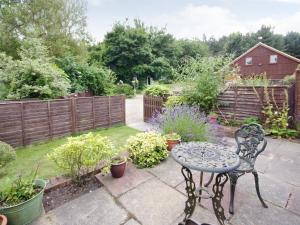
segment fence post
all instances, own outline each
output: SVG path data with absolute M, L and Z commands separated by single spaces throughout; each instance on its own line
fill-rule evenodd
M 52 122 L 51 109 L 50 102 L 48 99 L 47 104 L 48 116 L 48 120 L 49 130 L 50 138 L 53 138 L 53 133 L 52 126 L 53 128 Z
M 126 97 L 124 94 L 122 97 L 122 104 L 123 110 L 122 108 L 123 112 L 123 121 L 126 126 Z
M 93 129 L 95 129 L 95 107 L 94 96 L 92 96 L 92 107 L 93 121 Z
M 300 70 L 299 67 L 296 71 L 295 76 L 296 76 L 295 89 L 295 116 L 297 123 L 300 123 Z
M 77 99 L 74 98 L 69 99 L 71 100 L 71 118 L 72 130 L 72 134 L 75 134 L 76 132 L 76 104 L 75 100 Z
M 24 122 L 24 104 L 25 103 L 21 102 L 21 110 L 20 108 L 21 112 L 21 123 L 22 137 L 22 145 L 25 146 L 25 132 L 24 128 L 25 130 L 24 124 L 25 120 Z
M 109 121 L 108 119 L 109 123 L 109 127 L 111 127 L 111 96 L 108 96 L 108 117 Z

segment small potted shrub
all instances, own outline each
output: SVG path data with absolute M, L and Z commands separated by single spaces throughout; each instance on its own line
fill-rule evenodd
M 208 119 L 210 124 L 217 124 L 218 115 L 214 112 L 210 112 L 208 116 Z
M 180 135 L 179 135 L 176 133 L 171 133 L 166 135 L 165 135 L 167 142 L 167 150 L 170 151 L 172 150 L 175 145 L 180 143 Z
M 20 177 L 15 181 L 13 182 L 11 186 L 0 193 L 0 214 L 6 215 L 9 225 L 21 225 L 30 223 L 41 215 L 43 211 L 43 202 L 42 204 L 44 189 L 47 183 L 43 180 L 35 179 L 27 179 Z
M 111 159 L 111 163 L 110 170 L 113 178 L 119 178 L 123 176 L 125 171 L 126 167 L 127 158 L 124 156 L 116 156 Z

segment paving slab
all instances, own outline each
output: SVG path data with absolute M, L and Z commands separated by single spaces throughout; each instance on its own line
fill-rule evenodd
M 292 213 L 285 209 L 269 204 L 269 208 L 263 208 L 260 203 L 255 196 L 251 195 L 246 199 L 248 204 L 243 204 L 239 207 L 236 207 L 235 213 L 229 222 L 234 225 L 273 225 L 277 224 L 284 225 L 295 225 L 300 224 L 300 217 Z
M 117 204 L 113 198 L 104 188 L 100 188 L 90 193 L 86 194 L 59 207 L 51 211 L 35 222 L 34 225 L 95 225 L 104 224 L 115 225 L 119 225 L 125 222 L 128 217 L 127 213 L 122 207 Z
M 139 185 L 140 184 L 152 178 L 153 176 L 145 170 L 139 169 L 136 168 L 133 164 L 129 163 L 128 163 L 126 167 L 125 173 L 123 177 L 117 179 L 112 177 L 111 174 L 104 176 L 100 174 L 97 174 L 96 177 L 107 189 L 114 197 L 118 197 L 123 194 Z
M 300 217 L 300 188 L 294 188 L 291 194 L 291 196 L 287 206 L 287 209 L 299 215 Z
M 131 219 L 124 224 L 125 225 L 142 225 L 135 220 L 135 219 Z
M 157 179 L 151 179 L 146 182 L 140 185 L 136 188 L 128 192 L 120 197 L 119 200 L 124 207 L 132 214 L 144 225 L 165 225 L 170 223 L 180 215 L 184 211 L 185 198 L 182 194 L 165 184 Z
M 286 183 L 276 180 L 275 179 L 260 173 L 259 174 L 259 183 L 261 196 L 266 200 L 273 203 L 274 204 L 284 208 L 286 205 L 290 195 L 294 187 Z M 240 177 L 237 184 L 237 188 L 242 189 L 250 193 L 256 197 L 257 195 L 256 193 L 254 177 L 251 173 L 249 174 L 245 174 L 244 176 Z M 259 201 L 258 198 L 257 196 L 257 200 Z
M 170 154 L 169 156 L 166 160 L 162 162 L 157 166 L 153 168 L 147 170 L 151 173 L 156 177 L 162 181 L 173 187 L 174 187 L 183 182 L 184 180 L 183 176 L 181 173 L 181 165 L 176 162 L 172 157 Z

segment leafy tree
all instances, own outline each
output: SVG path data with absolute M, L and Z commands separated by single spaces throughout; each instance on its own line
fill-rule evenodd
M 152 73 L 151 77 L 152 77 L 155 79 L 159 79 L 164 83 L 168 83 L 174 80 L 175 73 L 175 69 L 172 67 L 167 59 L 163 57 L 159 57 L 152 61 L 151 65 L 150 63 L 151 69 L 151 73 Z
M 81 92 L 86 90 L 90 90 L 96 95 L 101 95 L 110 94 L 112 90 L 115 79 L 115 74 L 110 70 L 102 66 L 98 65 L 97 66 L 93 65 L 89 65 L 86 63 L 79 63 L 72 57 L 65 57 L 65 58 L 57 60 L 57 64 L 61 67 L 68 76 L 71 82 L 71 92 Z
M 153 58 L 151 47 L 149 40 L 149 34 L 146 29 L 143 23 L 138 20 L 134 20 L 134 26 L 131 26 L 124 24 L 119 23 L 115 24 L 112 31 L 107 33 L 104 40 L 105 49 L 103 55 L 104 61 L 106 66 L 110 67 L 115 73 L 116 71 L 117 78 L 129 83 L 132 79 L 133 76 L 137 76 L 139 80 L 143 80 L 147 77 L 147 73 L 149 70 L 148 66 L 151 62 Z
M 66 95 L 70 85 L 66 74 L 54 64 L 53 64 L 48 56 L 47 48 L 42 43 L 39 39 L 25 39 L 22 44 L 19 54 L 20 60 L 13 60 L 11 57 L 7 56 L 2 52 L 0 56 L 1 60 L 0 73 L 0 82 L 5 85 L 4 91 L 1 93 L 3 98 L 13 99 L 32 98 L 40 98 L 42 99 L 53 98 Z
M 182 60 L 183 58 L 190 57 L 195 58 L 199 56 L 208 56 L 209 50 L 208 45 L 204 42 L 200 40 L 196 39 L 191 40 L 187 39 L 181 39 L 177 41 L 176 40 L 177 50 L 177 56 L 178 60 Z
M 286 52 L 298 58 L 300 58 L 300 33 L 298 32 L 288 32 L 286 36 L 285 37 L 285 44 Z
M 85 14 L 86 10 L 86 4 L 84 0 L 54 0 L 50 1 L 46 0 L 33 0 L 19 1 L 5 0 L 0 2 L 0 29 L 1 33 L 0 40 L 0 51 L 3 51 L 14 57 L 18 56 L 17 51 L 23 37 L 37 37 L 42 39 L 47 47 L 51 56 L 60 57 L 67 55 L 65 54 L 80 55 L 81 58 L 86 56 L 86 47 L 85 40 L 87 39 L 86 24 L 86 18 Z

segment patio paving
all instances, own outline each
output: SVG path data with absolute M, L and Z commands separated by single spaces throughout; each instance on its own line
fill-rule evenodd
M 129 164 L 124 178 L 114 179 L 110 175 L 104 176 L 100 175 L 96 176 L 104 185 L 104 187 L 80 197 L 46 214 L 33 224 L 39 225 L 89 224 L 118 225 L 174 225 L 181 221 L 186 198 L 184 181 L 180 171 L 180 166 L 170 157 L 155 168 L 147 169 L 137 169 Z M 272 225 L 276 224 L 285 225 L 295 225 L 300 224 L 300 144 L 281 140 L 268 139 L 268 146 L 264 154 L 258 157 L 256 166 L 259 174 L 261 193 L 269 208 L 263 208 L 256 195 L 253 174 L 247 174 L 238 180 L 235 199 L 235 214 L 228 217 L 230 225 Z M 196 220 L 217 225 L 218 223 L 215 217 L 210 200 L 202 199 L 201 206 L 197 206 L 193 218 Z M 225 187 L 222 204 L 228 216 L 229 188 L 229 181 Z M 200 180 L 194 173 L 195 181 Z M 232 143 L 234 139 L 228 139 Z

